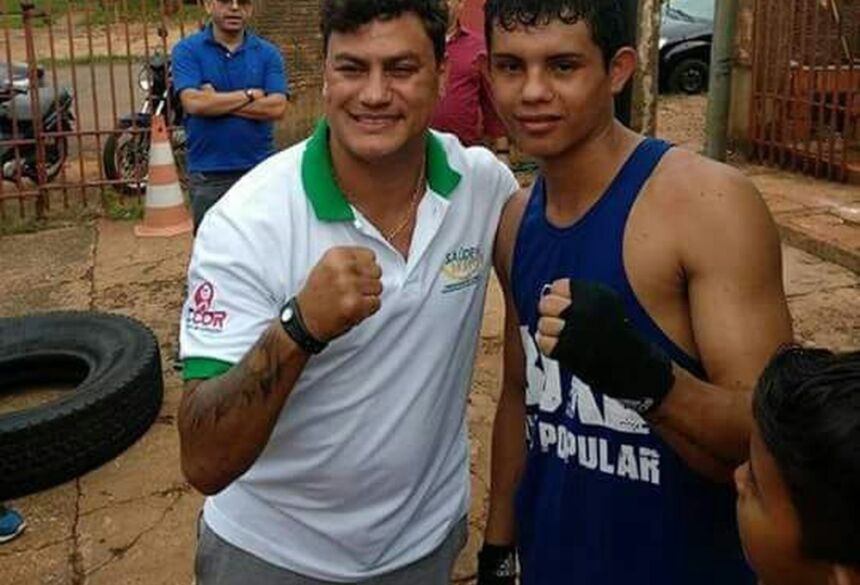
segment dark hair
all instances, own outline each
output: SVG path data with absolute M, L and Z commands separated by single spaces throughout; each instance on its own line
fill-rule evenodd
M 787 486 L 800 519 L 802 553 L 809 558 L 860 567 L 860 351 L 838 354 L 826 350 L 791 347 L 779 352 L 765 370 L 758 384 L 754 400 L 754 415 L 765 445 L 772 455 Z
M 518 26 L 528 27 L 548 24 L 555 20 L 571 25 L 583 20 L 588 25 L 594 42 L 601 49 L 606 69 L 619 49 L 626 46 L 635 46 L 633 39 L 633 24 L 625 21 L 621 0 L 487 0 L 485 4 L 485 33 L 487 46 L 490 47 L 493 29 L 497 25 L 508 32 Z
M 353 32 L 362 26 L 376 20 L 387 20 L 396 18 L 405 13 L 411 12 L 417 15 L 423 23 L 426 32 L 433 44 L 436 61 L 440 63 L 445 59 L 446 35 L 448 24 L 448 9 L 447 0 L 323 0 L 321 10 L 321 29 L 323 37 L 324 52 L 327 52 L 328 42 L 332 32 L 348 33 Z

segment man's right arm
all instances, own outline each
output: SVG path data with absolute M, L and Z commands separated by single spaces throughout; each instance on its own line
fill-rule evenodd
M 217 494 L 250 468 L 266 445 L 284 406 L 309 357 L 284 330 L 280 320 L 276 318 L 263 332 L 255 344 L 235 366 L 222 375 L 203 382 L 193 381 L 188 383 L 180 405 L 178 421 L 182 470 L 189 482 L 203 494 Z M 381 271 L 371 250 L 355 247 L 337 247 L 329 250 L 311 271 L 304 286 L 295 300 L 308 334 L 318 340 L 327 342 L 340 336 L 378 311 L 382 292 Z
M 307 361 L 308 357 L 284 331 L 279 321 L 275 321 L 265 331 L 256 344 L 236 366 L 223 375 L 206 381 L 194 380 L 187 382 L 179 409 L 178 425 L 180 436 L 182 470 L 189 483 L 204 494 L 211 495 L 220 491 L 250 467 L 266 445 L 281 411 Z
M 504 370 L 502 386 L 493 427 L 491 459 L 491 480 L 489 510 L 485 532 L 485 543 L 500 546 L 510 546 L 516 542 L 514 504 L 514 498 L 524 466 L 525 458 L 525 424 L 526 418 L 524 389 L 525 385 L 524 358 L 515 309 L 512 302 L 509 288 L 503 284 L 506 308 L 503 365 Z
M 525 435 L 525 361 L 516 309 L 511 295 L 510 274 L 515 240 L 529 194 L 523 190 L 513 196 L 505 206 L 499 226 L 494 249 L 494 265 L 505 299 L 505 319 L 502 386 L 493 426 L 491 457 L 491 479 L 488 514 L 484 537 L 484 545 L 479 555 L 478 585 L 505 585 L 514 583 L 514 567 L 510 565 L 516 541 L 514 498 L 525 463 L 526 454 Z

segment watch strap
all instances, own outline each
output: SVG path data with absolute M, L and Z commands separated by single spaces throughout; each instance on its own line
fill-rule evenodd
M 306 325 L 302 317 L 296 297 L 292 297 L 284 307 L 284 311 L 289 307 L 292 311 L 292 317 L 286 320 L 281 319 L 281 323 L 285 331 L 302 350 L 310 354 L 317 354 L 324 350 L 328 344 L 315 338 L 308 330 Z

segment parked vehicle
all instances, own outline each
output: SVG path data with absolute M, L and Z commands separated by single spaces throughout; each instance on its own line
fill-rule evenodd
M 164 115 L 169 127 L 173 127 L 171 134 L 171 143 L 181 182 L 185 180 L 184 167 L 185 163 L 186 139 L 182 123 L 184 115 L 180 101 L 173 91 L 169 57 L 157 50 L 140 69 L 138 83 L 144 94 L 144 99 L 138 111 L 130 113 L 118 120 L 115 132 L 108 137 L 103 147 L 103 163 L 107 179 L 123 181 L 116 189 L 131 194 L 138 194 L 145 190 L 147 182 L 150 141 L 148 132 L 134 131 L 150 128 L 152 115 Z
M 696 94 L 706 91 L 708 87 L 710 59 L 714 25 L 715 0 L 666 0 L 662 8 L 661 35 L 659 42 L 660 64 L 660 89 L 676 93 Z
M 41 129 L 45 134 L 71 131 L 73 127 L 72 96 L 69 90 L 63 87 L 54 88 L 45 84 L 43 68 L 37 69 L 38 87 L 38 105 L 33 102 L 27 64 L 0 62 L 0 169 L 3 179 L 13 181 L 23 178 L 39 181 L 38 148 L 35 142 L 16 147 L 7 143 L 14 140 L 35 140 L 36 119 L 41 119 Z M 44 178 L 48 181 L 53 180 L 61 170 L 68 156 L 68 141 L 66 136 L 47 136 L 42 139 L 45 159 Z

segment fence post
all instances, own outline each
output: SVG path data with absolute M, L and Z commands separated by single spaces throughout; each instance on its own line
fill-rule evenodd
M 32 20 L 35 15 L 37 17 L 35 4 L 30 0 L 22 0 L 20 4 L 26 49 L 28 76 L 28 86 L 33 124 L 33 134 L 36 156 L 36 175 L 39 194 L 36 200 L 36 215 L 39 220 L 44 219 L 47 206 L 48 191 L 46 187 L 45 165 L 46 161 L 39 93 L 38 63 L 34 44 Z
M 727 152 L 728 124 L 731 102 L 731 84 L 734 59 L 734 46 L 738 4 L 736 0 L 718 0 L 715 9 L 714 34 L 710 70 L 709 92 L 706 125 L 706 144 L 705 151 L 707 156 L 718 161 L 726 161 Z

